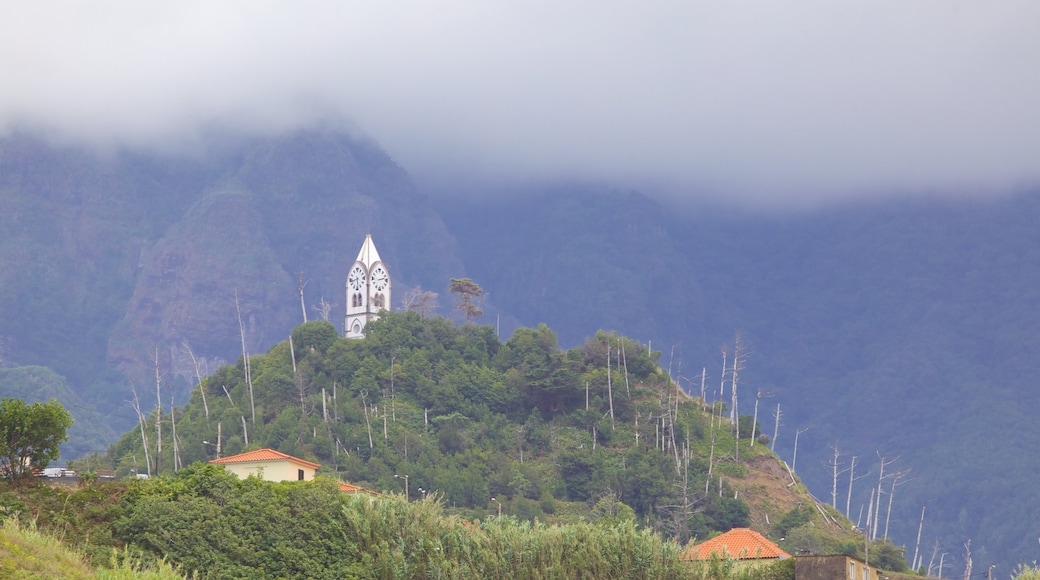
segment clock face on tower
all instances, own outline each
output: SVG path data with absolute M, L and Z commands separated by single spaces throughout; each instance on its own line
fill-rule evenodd
M 372 282 L 375 289 L 379 291 L 383 291 L 387 287 L 389 280 L 388 276 L 385 270 L 382 266 L 377 266 L 372 275 Z
M 348 284 L 356 291 L 361 289 L 365 282 L 365 271 L 359 266 L 355 266 L 350 273 L 348 280 Z

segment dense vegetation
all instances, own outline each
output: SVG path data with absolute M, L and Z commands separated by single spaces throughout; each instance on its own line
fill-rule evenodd
M 240 298 L 249 352 L 265 352 L 300 321 L 297 274 L 302 272 L 309 314 L 321 298 L 335 306 L 330 320 L 341 320 L 345 267 L 366 232 L 374 233 L 399 290 L 420 286 L 443 295 L 449 278 L 468 276 L 489 292 L 483 323 L 500 318 L 505 337 L 517 326 L 549 322 L 565 347 L 579 346 L 598 329 L 609 328 L 675 353 L 686 376 L 707 365 L 709 381 L 718 382 L 718 348 L 740 330 L 753 352 L 744 376 L 747 398 L 760 390 L 784 408 L 776 452 L 791 461 L 795 432 L 808 428 L 799 442 L 798 474 L 818 496 L 830 489 L 830 446 L 840 444 L 842 468 L 858 455 L 857 474 L 877 474 L 877 454 L 901 459 L 893 468 L 914 470 L 893 505 L 891 536 L 912 547 L 922 506 L 928 505 L 921 545 L 960 561 L 964 542 L 971 538 L 976 565 L 1035 560 L 1035 538 L 1040 536 L 1040 502 L 1030 488 L 1040 467 L 1040 456 L 1018 452 L 1040 445 L 1040 433 L 1022 429 L 1040 400 L 1032 380 L 1040 371 L 1038 319 L 1031 314 L 1039 300 L 1040 196 L 1033 192 L 1001 199 L 955 201 L 917 200 L 781 214 L 747 214 L 728 207 L 680 208 L 640 194 L 570 184 L 551 190 L 437 200 L 437 212 L 409 183 L 407 174 L 371 142 L 325 130 L 259 139 L 228 138 L 191 158 L 118 151 L 104 158 L 19 135 L 0 143 L 0 395 L 36 401 L 33 394 L 47 388 L 77 419 L 62 450 L 65 459 L 104 449 L 137 419 L 126 403 L 132 383 L 146 396 L 156 354 L 180 405 L 195 377 L 186 347 L 198 355 L 205 375 L 240 352 L 234 297 Z M 852 493 L 852 519 L 871 495 L 865 480 Z
M 222 455 L 266 447 L 322 463 L 321 473 L 380 491 L 407 492 L 411 498 L 434 492 L 459 513 L 474 517 L 499 509 L 523 519 L 573 520 L 578 513 L 592 519 L 624 515 L 680 541 L 749 523 L 747 505 L 716 482 L 707 494 L 709 458 L 714 454 L 713 470 L 733 473 L 737 465 L 719 465 L 722 448 L 736 445 L 728 428 L 711 427 L 710 415 L 671 383 L 646 347 L 612 334 L 601 333 L 578 348 L 562 351 L 549 327 L 519 329 L 503 344 L 490 326 L 454 325 L 444 318 L 392 312 L 367 327 L 365 340 L 342 339 L 331 325 L 320 320 L 296 327 L 290 339 L 249 360 L 249 380 L 243 359 L 204 379 L 187 407 L 174 410 L 143 417 L 141 428 L 127 432 L 108 454 L 119 472 L 168 473 L 178 466 L 216 457 L 218 438 Z M 160 428 L 163 434 L 160 454 L 157 437 Z

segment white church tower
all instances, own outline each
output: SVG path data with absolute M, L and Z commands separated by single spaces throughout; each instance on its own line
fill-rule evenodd
M 348 274 L 346 285 L 346 297 L 345 336 L 349 338 L 364 338 L 364 326 L 369 322 L 377 319 L 381 310 L 391 310 L 391 280 L 386 267 L 382 262 L 370 234 L 368 234 L 355 261 Z

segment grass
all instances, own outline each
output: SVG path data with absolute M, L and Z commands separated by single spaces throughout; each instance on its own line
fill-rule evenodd
M 178 574 L 170 563 L 161 561 L 152 566 L 126 552 L 119 553 L 113 552 L 112 567 L 92 568 L 83 555 L 68 547 L 56 537 L 39 531 L 34 524 L 21 523 L 15 518 L 7 518 L 0 529 L 0 577 L 39 580 L 58 578 L 77 580 L 128 580 L 132 579 L 153 580 L 183 580 L 185 576 Z

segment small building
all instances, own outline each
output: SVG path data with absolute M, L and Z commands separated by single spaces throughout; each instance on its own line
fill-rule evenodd
M 817 555 L 799 556 L 795 558 L 795 577 L 799 580 L 879 580 L 877 568 L 855 557 L 848 555 L 840 554 L 838 555 Z
M 285 454 L 269 448 L 266 448 L 208 461 L 212 464 L 222 465 L 225 469 L 241 478 L 245 478 L 252 475 L 267 481 L 310 481 L 314 479 L 315 471 L 321 465 Z
M 693 561 L 710 559 L 713 553 L 722 557 L 739 560 L 774 560 L 792 558 L 789 554 L 759 533 L 748 528 L 735 528 L 716 537 L 691 547 L 679 557 L 683 560 Z
M 713 556 L 735 560 L 740 569 L 754 568 L 763 565 L 768 565 L 779 560 L 788 559 L 792 556 L 759 533 L 748 528 L 735 528 L 699 544 L 694 545 L 680 555 L 680 559 L 695 564 L 711 560 Z
M 354 494 L 363 493 L 375 496 L 382 496 L 380 493 L 363 487 L 340 481 L 338 485 L 341 492 Z

